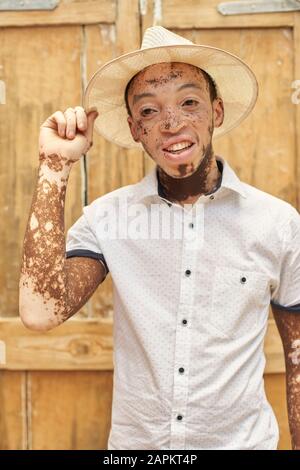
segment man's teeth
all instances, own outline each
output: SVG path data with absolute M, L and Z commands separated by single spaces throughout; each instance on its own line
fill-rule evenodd
M 178 151 L 189 147 L 193 144 L 190 142 L 179 142 L 181 143 L 174 144 L 168 147 L 166 150 L 169 151 L 173 152 L 174 151 Z

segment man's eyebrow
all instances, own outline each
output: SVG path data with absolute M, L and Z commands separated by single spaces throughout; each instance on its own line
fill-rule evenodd
M 193 88 L 197 88 L 201 90 L 204 88 L 199 84 L 195 83 L 186 83 L 188 84 L 184 84 L 180 86 L 177 90 L 177 91 L 181 91 L 181 90 L 189 87 Z
M 143 94 L 135 95 L 133 97 L 133 105 L 138 101 L 143 98 L 146 97 L 155 97 L 156 95 L 152 93 L 141 93 Z
M 194 83 L 187 83 L 178 87 L 176 91 L 181 91 L 182 89 L 189 88 L 196 88 L 202 90 L 203 88 L 200 84 Z M 138 101 L 143 98 L 146 97 L 154 97 L 157 95 L 147 92 L 149 93 L 143 93 L 138 95 L 134 95 L 133 98 L 133 105 Z

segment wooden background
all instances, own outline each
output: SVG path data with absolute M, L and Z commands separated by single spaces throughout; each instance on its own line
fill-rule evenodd
M 289 202 L 300 210 L 300 107 L 292 103 L 292 82 L 300 77 L 300 13 L 261 14 L 223 17 L 216 10 L 217 0 L 162 0 L 162 12 L 154 9 L 154 0 L 141 2 L 141 8 L 138 0 L 62 0 L 54 11 L 18 12 L 0 12 L 0 80 L 6 84 L 5 104 L 0 104 L 0 217 L 2 222 L 0 274 L 0 449 L 105 449 L 110 426 L 113 372 L 112 355 L 112 334 L 113 308 L 110 275 L 85 306 L 74 318 L 52 331 L 42 334 L 25 330 L 18 318 L 18 283 L 22 244 L 38 168 L 38 140 L 39 126 L 54 111 L 81 104 L 83 91 L 91 75 L 106 61 L 128 51 L 139 48 L 143 31 L 154 24 L 160 24 L 196 42 L 224 48 L 243 58 L 253 69 L 258 78 L 260 88 L 259 99 L 251 115 L 236 129 L 215 143 L 216 153 L 226 158 L 244 181 Z M 139 181 L 152 166 L 150 159 L 142 152 L 117 148 L 96 134 L 93 148 L 87 158 L 87 175 L 81 161 L 73 169 L 69 181 L 66 209 L 66 231 L 81 214 L 84 190 L 88 189 L 88 202 L 118 187 Z M 273 407 L 280 425 L 280 449 L 291 449 L 286 407 L 284 363 L 281 342 L 270 310 L 269 326 L 265 344 L 267 363 L 264 377 L 268 399 Z

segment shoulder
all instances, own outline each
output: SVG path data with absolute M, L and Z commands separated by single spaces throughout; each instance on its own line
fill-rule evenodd
M 138 186 L 139 183 L 123 186 L 105 194 L 95 199 L 87 206 L 85 207 L 89 207 L 95 209 L 100 206 L 103 205 L 111 203 L 115 203 L 117 200 L 122 199 L 126 199 L 126 198 L 130 199 L 135 196 Z
M 282 199 L 271 194 L 261 190 L 247 183 L 243 182 L 243 187 L 247 195 L 246 203 L 247 207 L 253 209 L 254 212 L 259 216 L 259 215 L 271 217 L 273 221 L 280 225 L 284 225 L 292 219 L 299 217 L 300 221 L 300 216 L 297 210 L 288 202 Z
M 88 205 L 83 207 L 83 211 L 85 215 L 91 223 L 95 223 L 99 217 L 103 217 L 107 211 L 114 211 L 119 210 L 122 205 L 130 203 L 138 193 L 139 183 L 123 186 L 105 194 L 95 199 Z

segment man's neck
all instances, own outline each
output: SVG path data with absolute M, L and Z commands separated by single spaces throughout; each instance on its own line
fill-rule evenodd
M 180 204 L 194 204 L 201 195 L 211 193 L 220 185 L 222 178 L 222 174 L 219 169 L 213 152 L 206 154 L 195 172 L 189 176 L 181 178 L 176 178 L 172 177 L 163 171 L 161 167 L 157 167 L 157 171 L 160 184 L 164 197 L 172 202 L 176 202 Z

